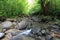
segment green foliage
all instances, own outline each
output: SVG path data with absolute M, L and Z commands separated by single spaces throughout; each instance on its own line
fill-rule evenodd
M 41 9 L 40 3 L 37 2 L 40 0 L 33 0 L 35 2 L 33 3 L 32 1 L 32 0 L 31 1 L 32 3 L 32 4 L 29 4 L 28 0 L 0 0 L 0 16 L 11 17 L 12 16 L 16 16 L 22 14 L 29 15 L 36 12 L 40 11 Z
M 24 9 L 23 13 L 28 14 L 26 15 L 32 14 L 41 10 L 41 6 L 39 2 L 38 4 L 39 0 L 30 0 L 32 1 L 28 0 L 25 2 L 27 3 L 23 3 L 27 5 L 24 5 Z
M 55 16 L 60 15 L 60 0 L 50 0 L 50 6 L 48 12 L 52 15 L 57 15 Z

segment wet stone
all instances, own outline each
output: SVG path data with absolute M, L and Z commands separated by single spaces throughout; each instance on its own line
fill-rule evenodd
M 41 39 L 40 35 L 39 37 L 35 38 L 35 40 L 41 40 Z
M 11 33 L 7 33 L 9 34 L 6 34 L 4 38 L 0 40 L 9 40 L 11 37 L 12 39 L 12 37 Z
M 31 34 L 31 29 L 27 30 L 25 30 L 18 35 L 24 35 L 29 36 L 30 32 Z
M 27 20 L 22 20 L 19 24 L 18 22 L 17 29 L 20 29 L 21 30 L 26 28 L 28 24 Z
M 49 26 L 48 27 L 48 28 L 53 29 L 59 29 L 59 26 L 55 25 L 51 25 Z
M 11 29 L 5 32 L 6 34 L 10 33 L 14 36 L 18 35 L 21 31 L 22 33 L 22 31 L 15 29 Z
M 44 38 L 42 35 L 41 40 L 45 40 L 45 36 Z
M 53 40 L 53 37 L 50 35 L 46 35 L 46 40 Z
M 34 34 L 34 35 L 39 33 L 40 29 L 38 28 L 32 28 L 32 29 L 31 33 Z
M 33 38 L 21 35 L 17 36 L 16 36 L 10 39 L 11 40 L 36 40 Z
M 19 34 L 21 32 L 16 31 L 18 32 L 16 32 L 10 33 L 14 36 L 15 36 Z
M 42 30 L 41 32 L 43 33 L 41 34 L 45 34 L 46 30 Z
M 41 30 L 42 35 L 45 36 L 46 36 L 46 30 L 42 29 L 44 30 Z
M 1 38 L 5 36 L 5 33 L 0 33 L 0 38 Z
M 21 37 L 16 36 L 18 37 L 14 37 L 9 40 L 22 40 L 24 39 L 20 36 Z

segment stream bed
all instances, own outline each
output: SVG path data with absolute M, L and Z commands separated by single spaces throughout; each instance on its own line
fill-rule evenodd
M 20 17 L 16 19 L 12 18 L 14 19 L 9 18 L 4 21 L 1 21 L 0 24 L 0 40 L 60 40 L 60 25 L 55 23 L 55 21 L 50 20 L 42 18 L 36 17 L 38 16 L 35 16 L 31 17 Z

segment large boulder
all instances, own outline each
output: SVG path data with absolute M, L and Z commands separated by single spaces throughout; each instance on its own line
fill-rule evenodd
M 22 20 L 19 24 L 18 22 L 17 29 L 25 29 L 29 24 L 29 22 L 28 21 L 24 19 L 25 20 Z
M 3 21 L 1 25 L 3 29 L 7 29 L 11 28 L 12 24 L 13 26 L 12 22 L 9 21 L 5 21 L 4 23 Z

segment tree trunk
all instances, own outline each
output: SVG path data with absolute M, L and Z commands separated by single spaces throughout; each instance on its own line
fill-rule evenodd
M 45 7 L 44 6 L 45 0 L 41 0 L 41 5 L 42 15 L 46 14 L 45 13 Z
M 46 0 L 41 0 L 41 5 L 42 9 L 41 7 L 42 13 L 42 15 L 47 15 L 47 11 L 48 11 L 50 4 L 49 6 L 50 2 L 45 3 Z

